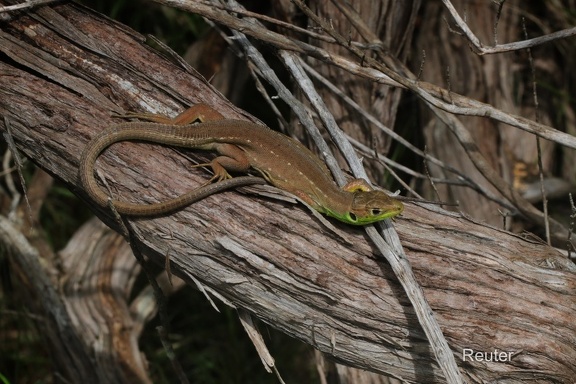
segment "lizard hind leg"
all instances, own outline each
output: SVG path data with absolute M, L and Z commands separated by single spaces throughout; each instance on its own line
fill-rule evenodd
M 242 149 L 235 145 L 221 143 L 212 148 L 220 154 L 209 163 L 198 164 L 191 167 L 210 167 L 214 173 L 214 176 L 205 184 L 209 184 L 215 181 L 220 181 L 231 178 L 229 171 L 234 172 L 246 173 L 250 170 L 251 165 L 249 160 Z
M 215 159 L 208 163 L 197 164 L 190 167 L 194 168 L 203 167 L 207 167 L 211 168 L 214 174 L 211 178 L 201 185 L 200 188 L 204 187 L 214 182 L 214 181 L 219 182 L 228 179 L 233 178 L 222 165 Z

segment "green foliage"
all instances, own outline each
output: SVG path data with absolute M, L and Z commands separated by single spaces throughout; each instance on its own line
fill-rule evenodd
M 5 376 L 0 373 L 0 381 L 4 384 L 10 384 L 10 382 Z

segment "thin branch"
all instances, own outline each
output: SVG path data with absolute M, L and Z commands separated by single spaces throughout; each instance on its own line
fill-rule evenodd
M 422 157 L 428 161 L 456 175 L 460 181 L 449 180 L 435 181 L 447 184 L 466 186 L 476 191 L 490 200 L 495 202 L 502 206 L 513 210 L 514 208 L 509 202 L 497 197 L 488 189 L 476 183 L 470 178 L 454 168 L 431 155 L 421 150 L 399 135 L 393 130 L 386 126 L 379 120 L 364 110 L 351 98 L 343 93 L 333 84 L 304 62 L 302 64 L 306 71 L 328 88 L 332 92 L 343 100 L 348 105 L 385 134 L 404 146 L 415 154 Z M 401 165 L 395 163 L 384 156 L 377 154 L 378 159 L 390 164 L 391 166 L 411 175 L 417 177 L 428 178 L 423 175 L 417 175 L 412 171 L 404 167 L 400 169 Z M 365 145 L 349 137 L 348 140 L 356 147 L 368 154 L 370 151 Z M 403 183 L 399 179 L 398 182 Z
M 356 75 L 382 84 L 409 89 L 414 92 L 426 102 L 451 113 L 469 116 L 485 117 L 535 134 L 541 137 L 567 147 L 576 149 L 576 137 L 522 117 L 501 111 L 491 105 L 451 92 L 448 100 L 444 99 L 448 93 L 447 89 L 425 82 L 417 81 L 415 77 L 408 78 L 393 71 L 361 53 L 361 57 L 365 57 L 371 65 L 362 65 L 344 57 L 300 41 L 295 40 L 274 32 L 270 31 L 258 24 L 226 14 L 204 4 L 189 1 L 169 0 L 154 0 L 155 2 L 201 15 L 218 23 L 225 25 L 234 30 L 240 30 L 245 34 L 271 44 L 277 48 L 302 53 L 329 63 Z M 395 65 L 389 60 L 386 64 Z M 347 48 L 355 49 L 353 45 Z M 364 52 L 356 49 L 355 52 Z
M 505 1 L 506 0 L 499 0 L 498 3 L 498 8 L 497 10 L 495 19 L 493 32 L 494 44 L 496 47 L 498 44 L 498 25 L 500 20 L 501 14 Z
M 383 156 L 378 154 L 377 159 L 382 161 L 394 168 L 406 173 L 413 177 L 430 180 L 435 183 L 461 186 L 469 188 L 475 191 L 489 200 L 494 202 L 501 206 L 510 210 L 517 211 L 515 207 L 507 201 L 491 193 L 489 189 L 483 187 L 467 177 L 458 177 L 458 179 L 448 179 L 432 178 L 414 171 Z M 368 155 L 370 154 L 370 148 L 356 140 L 350 137 L 348 137 L 352 144 L 362 152 Z M 402 180 L 398 180 L 402 185 L 403 184 Z M 426 154 L 426 159 L 430 156 Z M 414 195 L 418 196 L 415 192 Z
M 463 383 L 453 355 L 444 337 L 429 305 L 426 300 L 422 290 L 418 284 L 403 250 L 397 235 L 390 224 L 390 220 L 386 220 L 381 229 L 388 242 L 386 242 L 375 226 L 367 226 L 366 231 L 374 244 L 389 263 L 404 289 L 413 306 L 419 320 L 428 338 L 439 363 L 450 383 Z M 306 75 L 299 58 L 285 51 L 281 51 L 280 56 L 309 99 L 326 127 L 346 158 L 355 176 L 366 178 L 366 174 L 352 147 L 338 127 L 333 117 L 322 102 L 311 81 Z M 276 76 L 268 67 L 266 62 L 258 60 L 258 65 L 266 67 L 260 68 L 261 72 L 275 81 L 271 84 L 276 87 L 279 94 L 290 105 L 293 97 L 282 84 L 275 80 Z M 237 31 L 233 31 L 237 41 L 241 41 L 246 52 L 246 56 L 251 59 L 260 56 L 243 34 Z M 336 167 L 332 171 L 339 184 L 343 184 L 345 178 L 336 163 Z M 318 134 L 316 127 L 312 124 L 307 127 L 314 137 Z M 239 6 L 234 0 L 228 1 L 235 7 Z M 326 151 L 323 157 L 330 157 Z M 325 145 L 322 139 L 319 146 Z M 331 33 L 334 38 L 339 39 Z
M 14 5 L 0 7 L 0 13 L 10 12 L 18 10 L 26 9 L 34 7 L 39 5 L 43 5 L 60 1 L 61 0 L 29 0 L 22 3 Z
M 544 219 L 544 214 L 532 205 L 504 180 L 500 176 L 488 163 L 481 153 L 469 132 L 459 120 L 452 115 L 433 109 L 436 114 L 452 131 L 462 144 L 464 149 L 478 171 L 507 199 L 514 203 L 514 204 L 524 216 L 533 222 L 541 225 Z M 567 231 L 562 224 L 555 220 L 550 219 L 550 227 L 554 238 L 560 240 L 565 240 Z
M 156 327 L 161 342 L 164 348 L 166 355 L 171 363 L 173 369 L 182 384 L 188 384 L 189 381 L 180 363 L 177 358 L 172 344 L 169 340 L 169 329 L 170 323 L 167 308 L 167 299 L 154 274 L 147 264 L 141 251 L 138 245 L 142 236 L 136 233 L 137 230 L 128 219 L 119 215 L 116 211 L 110 199 L 110 206 L 119 223 L 124 229 L 125 233 L 123 234 L 131 249 L 133 254 L 144 272 L 149 284 L 152 288 L 157 306 L 161 324 Z
M 357 103 L 350 97 L 346 95 L 337 87 L 307 64 L 304 62 L 300 63 L 306 71 L 330 90 L 335 95 L 342 99 L 342 101 L 351 107 L 369 122 L 373 124 L 386 135 L 399 143 L 417 155 L 422 156 L 436 165 L 453 173 L 462 178 L 466 178 L 466 176 L 462 174 L 456 169 L 446 164 L 440 160 L 432 156 L 425 153 L 391 129 L 385 125 L 379 120 L 371 114 L 367 112 Z
M 566 29 L 542 36 L 517 42 L 502 44 L 497 44 L 497 40 L 495 37 L 495 45 L 491 47 L 483 45 L 479 38 L 474 34 L 465 21 L 460 16 L 450 1 L 451 0 L 442 0 L 442 2 L 453 18 L 458 27 L 466 37 L 471 44 L 474 52 L 480 55 L 500 53 L 520 50 L 544 44 L 553 41 L 569 37 L 576 35 L 576 27 Z
M 384 59 L 385 65 L 378 61 L 364 55 L 362 51 L 346 44 L 346 40 L 335 32 L 329 26 L 325 26 L 327 32 L 340 41 L 340 44 L 365 62 L 366 66 L 372 67 L 384 73 L 392 79 L 405 86 L 430 105 L 437 107 L 431 109 L 444 123 L 448 125 L 464 147 L 469 157 L 478 171 L 506 198 L 512 202 L 524 216 L 538 225 L 542 224 L 543 214 L 525 199 L 516 191 L 496 172 L 490 166 L 473 141 L 469 132 L 453 114 L 466 114 L 471 108 L 457 106 L 457 100 L 462 99 L 462 96 L 444 90 L 442 95 L 434 95 L 419 82 L 416 83 L 414 74 L 394 57 L 386 53 Z M 495 114 L 499 114 L 503 120 L 514 119 L 518 122 L 525 122 L 524 126 L 525 130 L 542 137 L 549 135 L 566 138 L 572 147 L 576 142 L 576 137 L 551 129 L 540 130 L 540 124 L 521 117 L 506 114 L 489 105 L 484 105 L 484 107 L 473 111 L 474 116 L 484 109 L 484 116 L 491 117 Z M 559 241 L 565 241 L 566 230 L 562 224 L 554 220 L 550 220 L 552 231 L 552 236 Z M 483 104 L 471 99 L 465 101 L 473 104 Z M 316 17 L 315 21 L 321 26 L 324 22 Z M 299 0 L 294 0 L 302 8 L 306 8 Z M 308 12 L 309 17 L 315 17 L 314 13 Z M 432 86 L 432 92 L 438 87 Z M 398 68 L 398 70 L 393 70 L 389 68 Z
M 537 157 L 538 165 L 543 208 L 545 233 L 547 244 L 551 246 L 550 231 L 550 225 L 548 211 L 548 202 L 544 183 L 544 179 L 542 159 L 542 154 L 540 138 L 536 136 Z M 536 73 L 531 50 L 529 47 L 527 50 L 529 64 L 531 71 L 533 94 L 535 112 L 536 116 L 535 118 L 538 123 L 539 119 L 539 105 L 537 92 Z M 522 28 L 525 36 L 527 36 L 527 32 L 524 18 L 522 18 Z
M 249 11 L 245 9 L 237 9 L 221 4 L 216 3 L 212 1 L 197 1 L 200 3 L 205 4 L 214 8 L 219 9 L 255 19 L 261 21 L 276 25 L 280 28 L 302 34 L 310 38 L 329 43 L 337 43 L 334 39 L 324 34 L 317 33 L 311 30 L 299 27 L 295 25 L 269 16 Z M 362 49 L 376 49 L 375 45 L 365 44 L 354 41 L 350 44 L 352 44 Z M 49 0 L 54 1 L 56 0 Z
M 412 268 L 405 255 L 395 231 L 390 230 L 390 220 L 386 220 L 379 228 L 384 230 L 383 235 L 373 225 L 367 226 L 365 230 L 382 255 L 387 260 L 406 293 L 413 307 L 419 321 L 429 341 L 437 361 L 449 384 L 463 383 L 463 379 L 452 352 L 428 303 L 413 273 Z M 312 20 L 344 46 L 351 46 L 346 44 L 344 37 L 340 35 L 330 26 L 313 12 L 300 0 L 292 1 Z M 364 177 L 365 173 L 356 156 L 349 156 L 347 160 L 353 172 L 356 177 Z M 309 101 L 317 103 L 319 110 L 323 105 L 319 97 L 311 97 Z M 332 123 L 329 115 L 328 120 L 323 122 L 333 137 L 333 132 L 329 130 Z M 339 133 L 337 126 L 334 133 Z M 351 144 L 346 141 L 347 146 Z M 346 152 L 342 151 L 345 156 Z
M 576 206 L 571 192 L 569 195 L 569 199 L 571 210 L 569 229 L 569 231 L 566 243 L 566 247 L 568 254 L 568 258 L 571 260 L 576 261 L 576 256 L 575 258 L 573 254 L 576 249 L 572 241 L 572 237 L 574 233 L 575 226 L 576 220 Z
M 19 178 L 20 184 L 26 204 L 29 220 L 30 225 L 33 226 L 34 225 L 34 221 L 30 204 L 27 191 L 26 184 L 22 170 L 23 170 L 23 162 L 19 154 L 19 152 L 14 142 L 12 133 L 11 128 L 10 120 L 5 115 L 4 120 L 4 124 L 6 128 L 6 131 L 3 135 L 10 151 L 13 157 Z M 19 196 L 19 192 L 17 192 L 16 188 L 12 185 L 14 193 Z M 8 174 L 6 180 L 10 180 L 9 186 L 11 182 L 11 178 Z M 19 199 L 15 199 L 16 204 Z M 4 168 L 8 168 L 5 165 Z

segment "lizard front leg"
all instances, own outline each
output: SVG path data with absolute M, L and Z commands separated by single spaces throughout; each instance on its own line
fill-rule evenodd
M 365 192 L 372 191 L 373 189 L 368 183 L 366 180 L 359 178 L 360 179 L 355 179 L 349 182 L 341 188 L 342 190 L 350 192 L 354 192 L 361 191 Z

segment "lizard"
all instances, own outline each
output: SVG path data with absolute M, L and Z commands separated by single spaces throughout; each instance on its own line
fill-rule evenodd
M 81 156 L 79 170 L 79 179 L 88 196 L 102 207 L 107 206 L 110 198 L 98 185 L 94 176 L 94 168 L 97 159 L 106 148 L 115 143 L 123 141 L 139 141 L 186 148 L 214 151 L 219 155 L 208 163 L 196 165 L 192 167 L 211 167 L 214 173 L 213 177 L 202 186 L 183 195 L 160 203 L 138 204 L 115 200 L 111 201 L 118 213 L 136 216 L 157 216 L 169 213 L 219 191 L 238 186 L 258 183 L 259 178 L 249 177 L 231 177 L 229 172 L 246 173 L 253 168 L 270 184 L 294 195 L 319 212 L 349 224 L 363 225 L 394 217 L 403 211 L 403 204 L 382 191 L 374 189 L 363 179 L 354 179 L 341 188 L 337 186 L 326 165 L 306 147 L 298 141 L 263 125 L 241 120 L 227 119 L 219 112 L 204 103 L 196 104 L 173 119 L 159 115 L 131 113 L 121 117 L 149 120 L 147 122 L 137 121 L 126 122 L 113 125 L 101 132 L 88 143 Z

